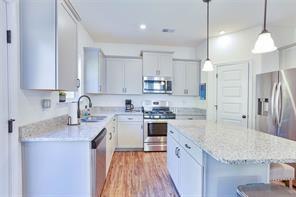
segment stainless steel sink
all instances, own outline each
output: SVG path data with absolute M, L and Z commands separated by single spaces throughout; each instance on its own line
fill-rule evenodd
M 107 116 L 91 116 L 83 118 L 80 119 L 82 123 L 83 122 L 99 122 L 105 119 Z

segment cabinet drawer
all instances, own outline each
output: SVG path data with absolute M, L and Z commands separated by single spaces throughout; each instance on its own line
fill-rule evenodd
M 198 115 L 178 115 L 177 114 L 176 119 L 185 120 L 206 120 L 206 116 Z
M 136 122 L 143 121 L 143 116 L 141 115 L 122 115 L 118 116 L 118 121 L 124 122 L 128 121 L 132 122 Z
M 170 125 L 168 128 L 168 134 L 166 135 L 169 135 L 173 137 L 178 143 L 179 141 L 179 132 L 172 127 Z
M 201 165 L 203 165 L 203 153 L 201 149 L 190 141 L 189 139 L 180 134 L 179 137 L 180 138 L 179 142 L 184 149 L 185 150 Z

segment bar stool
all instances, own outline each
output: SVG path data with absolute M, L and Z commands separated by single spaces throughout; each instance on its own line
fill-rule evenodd
M 296 195 L 296 191 L 287 187 L 278 185 L 270 184 L 256 183 L 258 184 L 250 184 L 238 186 L 237 191 L 237 196 L 240 197 L 295 197 Z
M 272 163 L 270 166 L 270 180 L 273 181 L 289 181 L 289 187 L 292 188 L 293 188 L 293 181 L 295 178 L 295 171 L 293 167 L 287 164 L 279 163 Z

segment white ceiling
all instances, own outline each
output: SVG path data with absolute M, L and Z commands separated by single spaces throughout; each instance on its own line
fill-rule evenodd
M 114 42 L 127 43 L 150 44 L 188 46 L 193 46 L 205 38 L 206 34 L 206 4 L 199 0 L 70 0 L 82 18 L 82 23 L 96 42 Z M 248 28 L 262 24 L 264 0 L 212 0 L 210 5 L 211 7 L 211 36 L 217 36 L 220 31 L 233 32 Z M 289 25 L 296 26 L 296 0 L 268 0 L 268 23 L 276 25 Z M 175 29 L 175 33 L 163 33 L 162 28 L 171 28 Z M 147 25 L 147 29 L 144 31 L 139 29 L 139 25 L 143 23 Z

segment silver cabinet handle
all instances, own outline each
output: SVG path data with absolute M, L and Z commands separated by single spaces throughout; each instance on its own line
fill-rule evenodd
M 81 84 L 80 79 L 77 79 L 77 88 L 80 88 Z
M 187 144 L 185 144 L 185 146 L 187 149 L 191 149 L 191 147 Z
M 177 154 L 178 148 L 177 146 L 175 149 L 175 154 L 178 158 L 178 152 Z
M 171 129 L 169 132 L 173 134 L 174 134 L 174 133 Z
M 109 133 L 109 137 L 110 135 L 109 140 L 113 139 L 112 138 L 112 133 Z
M 133 118 L 128 118 L 128 120 L 133 120 Z
M 177 157 L 180 158 L 180 150 L 182 149 L 178 148 L 177 149 Z

